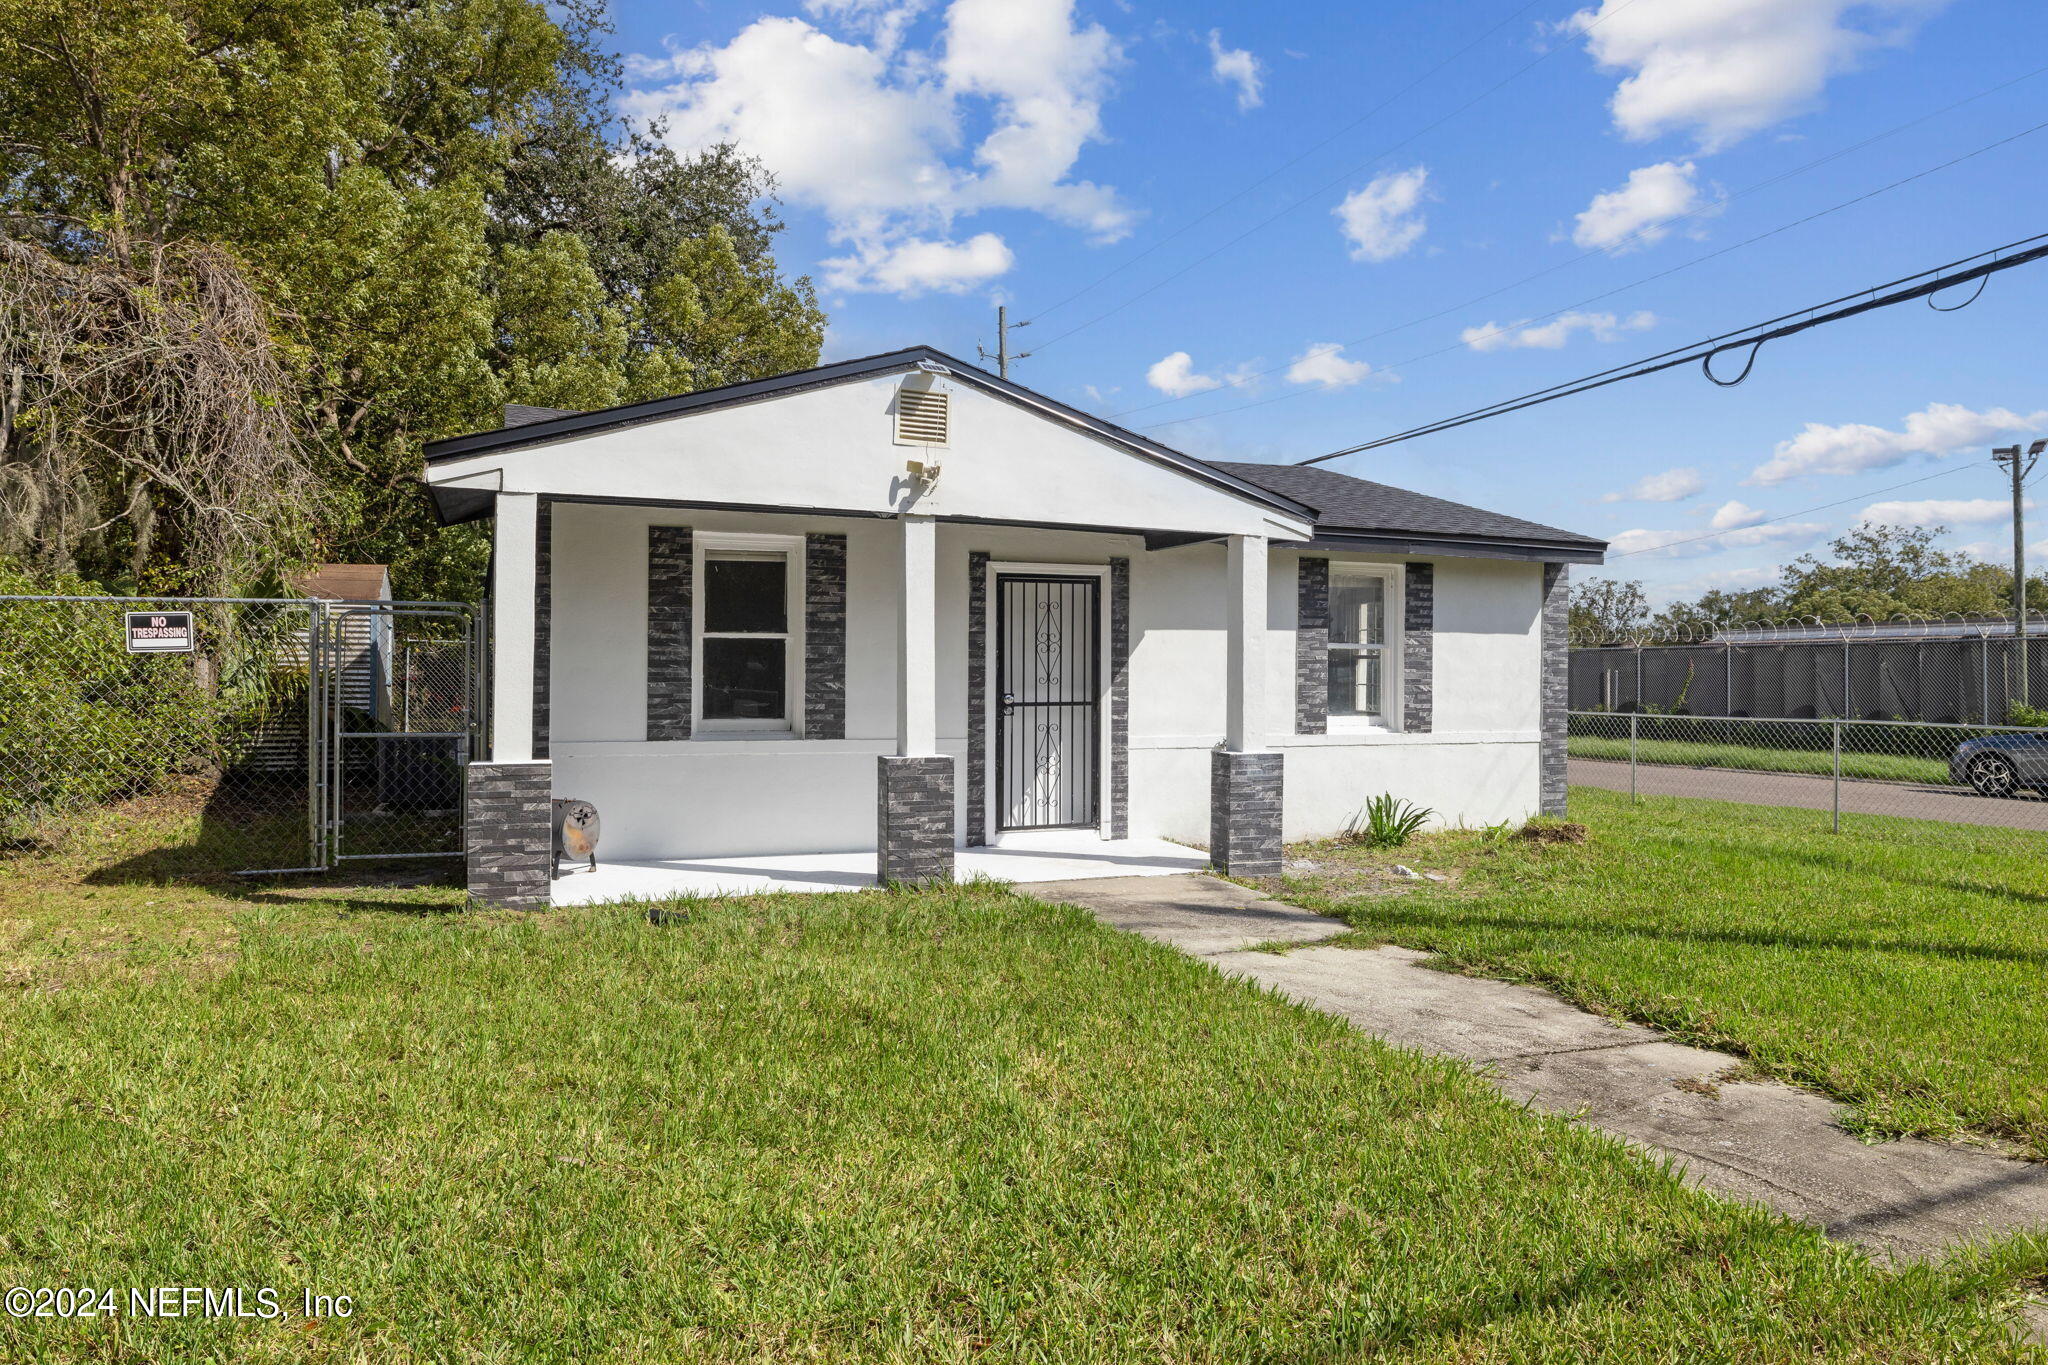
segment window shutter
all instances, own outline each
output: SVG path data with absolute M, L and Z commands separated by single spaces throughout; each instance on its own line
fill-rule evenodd
M 1402 647 L 1402 729 L 1407 732 L 1424 733 L 1433 729 L 1433 660 L 1434 566 L 1430 563 L 1410 563 L 1404 571 L 1404 617 Z
M 648 539 L 646 736 L 648 740 L 689 740 L 692 730 L 693 543 L 691 527 L 651 526 Z
M 804 630 L 804 737 L 812 739 L 844 739 L 846 732 L 847 605 L 847 536 L 836 534 L 806 534 L 805 541 Z
M 1295 732 L 1302 734 L 1327 733 L 1330 618 L 1329 609 L 1329 560 L 1319 557 L 1303 557 L 1298 561 L 1296 651 Z

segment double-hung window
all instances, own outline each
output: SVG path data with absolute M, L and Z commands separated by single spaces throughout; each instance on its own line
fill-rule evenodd
M 1330 614 L 1328 684 L 1328 712 L 1331 717 L 1356 717 L 1356 723 L 1391 728 L 1399 670 L 1392 651 L 1394 631 L 1389 615 L 1398 597 L 1398 579 L 1392 571 L 1332 563 L 1329 592 Z
M 756 545 L 736 536 L 727 541 L 707 536 L 699 567 L 700 664 L 698 690 L 699 722 L 707 730 L 792 730 L 792 697 L 800 692 L 796 675 L 800 660 L 793 629 L 792 583 L 799 574 L 796 553 L 760 536 Z

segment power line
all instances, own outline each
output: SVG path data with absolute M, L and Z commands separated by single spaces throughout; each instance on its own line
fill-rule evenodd
M 1955 261 L 1679 348 L 1377 439 L 1297 462 L 1307 466 L 1459 427 L 1697 361 L 1708 379 L 1727 387 L 1745 380 L 1763 343 L 1915 298 L 1928 298 L 1947 289 L 2048 257 L 2048 234 L 2039 234 Z M 1750 351 L 1740 376 L 1724 381 L 1711 368 L 1715 356 L 1746 348 Z
M 1614 553 L 1607 556 L 1609 560 L 1665 551 L 1676 547 L 1719 538 L 1790 520 L 1916 485 L 1970 471 L 1968 466 L 1959 466 L 1884 487 L 1865 491 L 1841 499 L 1773 517 L 1741 527 L 1733 527 L 1630 551 Z
M 1793 178 L 2017 84 L 2048 74 L 2046 65 L 1919 116 L 1687 212 L 1649 223 L 1611 245 L 1619 247 L 1684 221 L 1710 214 L 1737 200 Z M 1896 189 L 2048 127 L 2042 123 L 1922 171 L 1671 268 L 1516 324 L 1522 326 L 1545 320 L 1731 252 Z M 1288 369 L 1300 360 L 1339 352 L 1351 346 L 1365 344 L 1470 308 L 1591 258 L 1609 253 L 1612 248 L 1593 248 L 1469 299 L 1368 335 L 1306 353 L 1295 362 L 1234 376 L 1223 387 L 1238 388 Z M 1152 401 L 1111 415 L 1116 419 L 1185 401 L 1198 395 L 1189 394 Z M 1462 345 L 1425 353 L 1420 359 L 1459 349 Z M 1232 407 L 1200 415 L 1213 416 L 1241 409 Z
M 1295 211 L 1303 205 L 1388 158 L 1440 126 L 1466 112 L 1564 49 L 1562 45 L 1553 47 L 1461 105 L 1364 162 L 1288 203 L 1283 208 L 1119 303 L 1039 345 L 1040 351 L 1118 313 Z M 1579 31 L 1585 34 L 1641 0 L 1625 0 Z
M 1504 27 L 1546 2 L 1530 0 L 1373 108 L 1189 220 L 1098 277 L 1033 314 L 1031 321 L 1038 321 L 1097 288 L 1193 228 L 1373 118 L 1467 54 Z

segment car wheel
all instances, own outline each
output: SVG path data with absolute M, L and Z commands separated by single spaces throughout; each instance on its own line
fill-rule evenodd
M 2007 759 L 1995 754 L 1980 754 L 1970 759 L 1965 770 L 1970 784 L 1979 794 L 1989 797 L 2010 797 L 2017 788 L 2017 775 L 2014 767 Z

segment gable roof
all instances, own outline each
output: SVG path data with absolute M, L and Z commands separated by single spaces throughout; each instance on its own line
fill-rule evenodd
M 1216 467 L 1311 505 L 1315 510 L 1316 544 L 1333 548 L 1417 546 L 1416 553 L 1456 553 L 1588 563 L 1602 563 L 1606 542 L 1530 521 L 1362 479 L 1318 466 L 1212 462 Z
M 502 428 L 427 442 L 424 455 L 428 465 L 484 453 L 532 447 L 629 426 L 737 405 L 927 365 L 940 366 L 950 378 L 1041 413 L 1193 477 L 1297 518 L 1307 517 L 1314 509 L 1282 491 L 1248 480 L 1004 379 L 929 346 L 922 345 L 763 379 L 587 412 L 538 417 L 522 423 Z
M 388 567 L 382 564 L 331 564 L 318 564 L 296 578 L 292 585 L 305 597 L 345 601 L 366 601 L 387 599 L 390 595 Z
M 503 417 L 501 429 L 507 429 L 526 426 L 556 418 L 576 415 L 575 410 L 570 410 L 509 403 L 503 406 Z

